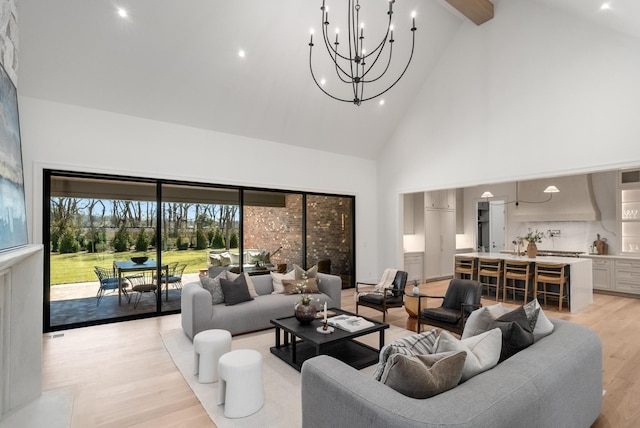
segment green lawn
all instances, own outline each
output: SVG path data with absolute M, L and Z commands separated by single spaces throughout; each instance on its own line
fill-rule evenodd
M 92 253 L 80 252 L 82 253 L 64 254 L 51 254 L 50 258 L 51 262 L 50 283 L 52 285 L 94 281 L 98 281 L 94 271 L 94 266 L 111 267 L 114 261 L 129 260 L 133 256 L 147 255 L 155 259 L 155 253 L 151 252 L 137 252 L 115 253 L 110 252 L 98 253 Z M 209 249 L 199 250 L 177 250 L 167 251 L 162 253 L 162 263 L 168 263 L 175 262 L 188 265 L 183 273 L 197 273 L 199 269 L 207 267 L 207 260 Z

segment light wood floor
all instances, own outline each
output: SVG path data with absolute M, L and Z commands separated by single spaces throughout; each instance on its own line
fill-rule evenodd
M 63 331 L 43 336 L 43 389 L 47 390 L 63 387 L 73 388 L 75 395 L 71 426 L 80 428 L 105 427 L 215 427 L 164 349 L 158 331 L 180 328 L 179 314 L 163 317 Z M 620 428 L 640 426 L 640 407 L 636 406 L 640 395 L 640 300 L 596 294 L 593 305 L 577 314 L 558 313 L 557 308 L 548 307 L 544 310 L 549 316 L 569 320 L 588 326 L 598 333 L 603 343 L 605 397 L 601 416 L 593 426 L 597 428 L 611 427 Z M 385 319 L 391 324 L 415 331 L 415 325 L 404 309 L 392 309 Z M 443 295 L 447 282 L 435 282 L 421 285 L 421 289 L 432 295 Z M 343 309 L 355 311 L 354 289 L 343 290 Z M 360 314 L 382 320 L 382 313 L 368 308 L 361 308 Z M 483 299 L 483 305 L 493 304 L 491 299 Z M 428 305 L 440 304 L 435 300 Z

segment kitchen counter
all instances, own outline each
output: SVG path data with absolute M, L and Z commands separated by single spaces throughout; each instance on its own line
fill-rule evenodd
M 634 260 L 636 261 L 640 260 L 640 255 L 635 256 L 633 255 L 615 255 L 611 254 L 605 255 L 592 254 L 588 254 L 584 253 L 586 254 L 582 254 L 578 257 L 585 258 L 611 259 L 613 260 L 622 259 Z
M 569 302 L 570 312 L 578 312 L 593 303 L 593 289 L 592 266 L 592 260 L 588 258 L 546 256 L 531 258 L 524 256 L 519 256 L 510 254 L 496 253 L 486 253 L 477 252 L 456 255 L 462 257 L 491 258 L 504 260 L 521 261 L 527 261 L 545 263 L 563 263 L 569 265 L 570 271 L 570 285 Z

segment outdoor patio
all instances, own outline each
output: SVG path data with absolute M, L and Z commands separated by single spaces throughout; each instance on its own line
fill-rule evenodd
M 156 302 L 153 293 L 145 293 L 141 298 L 137 308 L 134 308 L 133 302 L 128 302 L 123 294 L 122 299 L 122 304 L 118 305 L 118 292 L 107 294 L 100 300 L 100 304 L 96 305 L 97 301 L 96 296 L 98 289 L 98 280 L 91 282 L 55 285 L 51 287 L 50 322 L 51 327 L 86 322 L 149 313 L 154 313 L 156 309 Z M 162 291 L 162 311 L 174 311 L 180 309 L 180 291 L 170 286 L 168 301 L 166 298 L 164 285 Z M 182 283 L 184 284 L 198 280 L 198 273 L 183 274 Z

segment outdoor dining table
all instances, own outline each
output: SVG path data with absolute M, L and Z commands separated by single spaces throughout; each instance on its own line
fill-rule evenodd
M 122 274 L 124 273 L 145 271 L 152 270 L 157 270 L 158 265 L 156 261 L 152 259 L 150 259 L 141 264 L 130 261 L 114 261 L 114 267 L 116 268 L 118 276 L 118 302 L 121 306 L 122 282 Z M 165 271 L 164 275 L 165 283 L 165 290 L 166 300 L 168 300 L 169 290 L 168 284 L 169 279 L 168 264 L 162 264 L 160 269 Z

